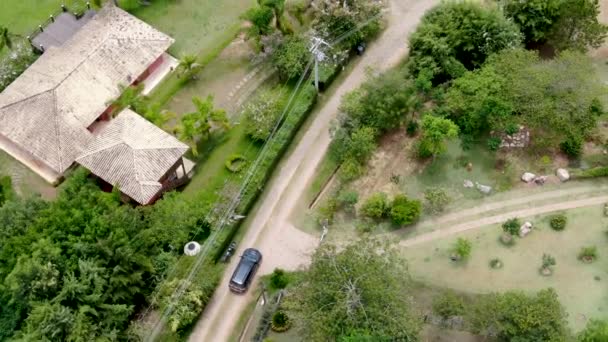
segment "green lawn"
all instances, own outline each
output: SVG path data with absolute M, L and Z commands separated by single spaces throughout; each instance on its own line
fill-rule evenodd
M 605 252 L 608 241 L 605 228 L 608 220 L 603 214 L 601 205 L 567 211 L 568 225 L 564 231 L 556 232 L 549 228 L 547 215 L 525 218 L 536 226 L 530 235 L 522 239 L 517 239 L 515 246 L 506 248 L 497 241 L 501 232 L 500 225 L 492 225 L 404 249 L 403 254 L 408 260 L 409 267 L 414 278 L 435 286 L 452 288 L 462 292 L 479 293 L 519 289 L 532 292 L 552 286 L 558 293 L 561 303 L 565 306 L 571 327 L 576 330 L 583 328 L 588 318 L 608 319 L 608 294 L 605 289 L 608 278 L 608 256 Z M 469 261 L 463 264 L 453 263 L 449 259 L 451 245 L 459 237 L 468 238 L 473 244 L 472 253 Z M 543 253 L 548 253 L 554 256 L 557 262 L 554 274 L 549 277 L 541 276 L 538 271 Z M 598 246 L 599 258 L 595 263 L 585 264 L 576 258 L 582 246 Z M 502 259 L 504 265 L 502 269 L 494 270 L 489 267 L 489 261 L 494 258 Z
M 0 3 L 0 25 L 5 26 L 13 33 L 21 35 L 26 35 L 33 31 L 36 27 L 49 18 L 49 15 L 58 13 L 61 9 L 60 6 L 63 2 L 70 10 L 81 10 L 86 2 L 82 0 L 2 0 Z
M 225 40 L 234 36 L 234 28 L 240 26 L 239 16 L 255 3 L 255 0 L 224 0 L 220 1 L 198 0 L 154 0 L 150 6 L 142 7 L 132 13 L 156 28 L 172 36 L 176 41 L 169 52 L 178 56 L 185 53 L 204 54 L 209 50 L 213 50 Z

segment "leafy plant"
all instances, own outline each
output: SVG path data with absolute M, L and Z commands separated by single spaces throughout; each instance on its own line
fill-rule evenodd
M 583 147 L 583 138 L 578 135 L 570 134 L 567 139 L 560 144 L 560 148 L 567 156 L 571 158 L 575 158 L 579 157 L 582 153 Z
M 284 289 L 288 284 L 289 283 L 289 279 L 285 271 L 279 268 L 275 268 L 275 269 L 271 275 L 269 285 L 270 283 L 270 288 L 276 290 L 280 289 Z
M 390 216 L 394 224 L 400 226 L 405 226 L 410 225 L 414 223 L 419 219 L 421 212 L 421 202 L 417 200 L 412 200 L 408 199 L 405 195 L 398 195 L 393 199 L 390 211 Z
M 355 209 L 355 206 L 358 202 L 359 196 L 357 192 L 356 191 L 348 190 L 344 190 L 339 193 L 337 200 L 339 204 L 345 211 L 353 213 Z
M 565 215 L 561 214 L 557 214 L 550 217 L 550 224 L 551 228 L 557 231 L 559 231 L 564 230 L 567 224 L 567 218 Z
M 272 60 L 273 64 L 277 69 L 282 79 L 289 80 L 294 79 L 302 75 L 307 65 L 311 59 L 311 53 L 308 47 L 309 43 L 305 37 L 300 35 L 293 35 L 286 38 L 273 53 Z
M 552 274 L 552 267 L 556 265 L 556 259 L 552 256 L 549 254 L 544 253 L 542 257 L 542 262 L 540 270 L 543 275 L 548 275 Z
M 587 324 L 584 330 L 578 334 L 577 339 L 578 342 L 597 342 L 608 341 L 608 321 L 603 320 L 591 319 Z
M 406 127 L 406 131 L 407 135 L 411 137 L 415 136 L 418 131 L 419 125 L 417 121 L 415 120 L 410 120 L 407 125 Z
M 194 155 L 198 155 L 197 141 L 200 139 L 206 139 L 208 138 L 212 128 L 215 126 L 223 130 L 228 130 L 230 127 L 225 110 L 214 108 L 213 102 L 213 98 L 210 94 L 205 100 L 193 96 L 192 101 L 196 108 L 195 112 L 184 114 L 181 119 L 178 131 L 180 138 L 189 142 Z
M 491 260 L 489 264 L 492 269 L 499 269 L 503 267 L 503 263 L 499 258 L 495 258 Z
M 510 235 L 515 236 L 519 234 L 521 223 L 518 218 L 512 218 L 503 223 L 502 228 L 504 232 Z
M 472 248 L 472 244 L 468 239 L 462 238 L 458 238 L 457 240 L 452 247 L 452 251 L 459 261 L 460 260 L 467 260 L 470 256 Z
M 464 315 L 465 311 L 465 306 L 462 297 L 458 295 L 452 291 L 445 291 L 441 294 L 433 298 L 432 305 L 432 309 L 434 314 L 438 315 L 444 319 L 447 319 L 451 317 Z
M 490 151 L 496 151 L 499 149 L 502 142 L 502 139 L 498 137 L 491 137 L 487 139 L 487 146 Z
M 426 202 L 426 209 L 432 213 L 438 213 L 443 212 L 446 206 L 450 203 L 451 199 L 447 193 L 445 189 L 433 187 L 425 190 L 424 194 Z
M 277 121 L 283 112 L 285 105 L 284 95 L 280 89 L 273 89 L 263 88 L 256 97 L 244 106 L 243 113 L 246 123 L 245 133 L 254 140 L 262 142 L 267 140 L 270 134 L 277 124 Z
M 238 173 L 239 172 L 247 165 L 245 157 L 239 154 L 233 154 L 226 160 L 225 165 L 225 167 L 230 171 L 234 173 Z
M 582 248 L 578 255 L 578 259 L 584 262 L 585 262 L 589 263 L 594 261 L 598 258 L 597 247 L 595 246 L 588 246 Z
M 390 209 L 386 193 L 379 192 L 374 194 L 367 198 L 361 207 L 361 213 L 366 217 L 374 219 L 380 219 L 385 217 L 389 213 Z
M 288 330 L 291 326 L 291 322 L 288 316 L 282 311 L 276 311 L 272 317 L 271 327 L 273 331 L 278 332 L 283 332 Z
M 458 133 L 458 126 L 448 119 L 431 115 L 425 115 L 422 119 L 421 124 L 422 134 L 419 146 L 419 156 L 422 157 L 429 155 L 429 154 L 434 157 L 442 153 L 447 149 L 446 145 L 446 141 L 457 137 Z

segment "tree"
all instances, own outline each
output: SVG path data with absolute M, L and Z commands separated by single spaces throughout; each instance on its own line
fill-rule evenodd
M 577 342 L 599 342 L 608 341 L 608 322 L 594 319 L 591 319 L 587 324 L 586 328 L 578 334 Z
M 198 63 L 198 59 L 196 55 L 187 54 L 182 56 L 179 60 L 179 64 L 177 66 L 177 70 L 180 76 L 180 77 L 184 77 L 188 80 L 192 80 L 197 79 L 197 75 L 202 69 L 202 64 Z
M 5 27 L 0 26 L 0 51 L 2 51 L 5 47 L 9 49 L 12 49 L 12 41 L 11 39 L 9 30 Z
M 431 115 L 425 115 L 421 121 L 422 135 L 420 140 L 418 153 L 420 157 L 425 157 L 432 156 L 433 158 L 446 151 L 446 141 L 454 138 L 458 136 L 458 126 L 448 119 Z
M 500 341 L 520 341 L 524 342 L 543 341 L 557 342 L 566 340 L 568 334 L 566 318 L 566 314 L 558 299 L 556 292 L 552 289 L 544 289 L 532 296 L 519 291 L 511 291 L 500 294 L 493 294 L 481 296 L 468 311 L 468 319 L 471 323 L 473 332 L 488 336 L 489 335 L 497 336 Z
M 421 205 L 420 201 L 416 200 L 412 200 L 408 199 L 405 195 L 397 195 L 393 200 L 390 210 L 390 215 L 392 220 L 395 225 L 401 226 L 405 226 L 410 225 L 414 223 L 419 219 L 421 212 Z
M 282 24 L 283 15 L 285 8 L 285 0 L 258 0 L 258 4 L 262 7 L 270 8 L 274 14 L 277 29 L 282 32 L 286 30 L 285 29 Z
M 287 285 L 289 283 L 289 279 L 285 273 L 285 271 L 279 268 L 275 268 L 273 272 L 270 277 L 270 285 L 271 289 L 284 289 Z
M 502 228 L 504 232 L 510 235 L 515 236 L 519 234 L 521 223 L 518 218 L 511 218 L 506 221 L 502 224 Z
M 468 239 L 462 238 L 458 238 L 457 240 L 452 247 L 452 251 L 459 261 L 460 260 L 467 260 L 470 256 L 472 248 L 472 244 Z
M 505 14 L 521 27 L 528 45 L 540 45 L 544 43 L 548 43 L 559 51 L 570 49 L 574 50 L 585 51 L 590 48 L 596 48 L 600 46 L 608 33 L 608 27 L 597 20 L 600 10 L 598 0 L 535 0 L 527 1 L 503 0 Z
M 380 219 L 385 217 L 390 209 L 388 202 L 387 197 L 385 193 L 380 192 L 372 195 L 366 199 L 361 208 L 361 211 L 364 216 L 375 219 Z
M 411 35 L 409 44 L 410 48 L 409 67 L 415 78 L 422 73 L 431 77 L 432 83 L 436 85 L 461 76 L 468 70 L 472 70 L 479 67 L 484 63 L 488 56 L 499 51 L 520 46 L 522 38 L 518 28 L 514 23 L 506 19 L 498 9 L 471 2 L 445 2 L 435 7 L 426 13 L 416 31 Z
M 126 108 L 129 108 L 136 112 L 144 112 L 147 107 L 147 98 L 141 94 L 144 88 L 143 82 L 135 86 L 127 86 L 121 85 L 119 86 L 121 94 L 112 104 L 112 114 L 116 115 Z
M 180 138 L 191 143 L 193 154 L 198 155 L 197 142 L 198 139 L 207 139 L 213 126 L 225 130 L 229 129 L 229 125 L 226 113 L 223 109 L 216 109 L 213 105 L 213 97 L 210 95 L 204 100 L 194 96 L 192 100 L 196 108 L 196 111 L 191 113 L 185 114 L 181 119 L 181 125 L 178 127 Z
M 277 121 L 283 112 L 285 105 L 284 94 L 275 89 L 263 89 L 255 98 L 244 106 L 243 114 L 247 123 L 245 130 L 247 135 L 256 141 L 265 141 L 277 124 Z
M 272 58 L 272 63 L 277 69 L 281 78 L 287 80 L 294 79 L 302 75 L 312 59 L 312 56 L 309 50 L 307 39 L 301 35 L 293 35 L 286 38 L 273 53 Z
M 406 263 L 392 247 L 375 240 L 363 239 L 342 249 L 330 244 L 322 244 L 313 256 L 311 265 L 305 276 L 306 281 L 293 291 L 293 299 L 287 298 L 286 301 L 293 300 L 292 306 L 302 316 L 302 333 L 305 341 L 356 341 L 351 337 L 365 335 L 380 337 L 374 340 L 388 340 L 397 339 L 407 341 L 417 341 L 421 322 L 412 314 L 409 296 L 403 294 L 410 292 L 410 283 Z
M 261 35 L 263 36 L 269 34 L 271 31 L 271 25 L 273 17 L 273 10 L 266 6 L 260 6 L 251 8 L 243 15 L 244 19 L 248 20 L 252 25 L 249 31 L 249 36 L 257 36 Z

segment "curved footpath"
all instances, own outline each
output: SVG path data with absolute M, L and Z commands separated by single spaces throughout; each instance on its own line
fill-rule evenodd
M 311 236 L 296 229 L 289 223 L 288 218 L 298 200 L 314 176 L 315 171 L 329 147 L 330 141 L 329 130 L 331 122 L 337 115 L 342 96 L 360 86 L 366 79 L 366 71 L 369 67 L 382 71 L 394 66 L 406 56 L 408 51 L 407 38 L 417 25 L 426 11 L 440 1 L 436 0 L 391 0 L 388 27 L 379 38 L 369 46 L 368 50 L 332 96 L 319 111 L 308 129 L 294 150 L 275 172 L 275 175 L 256 211 L 252 213 L 253 219 L 247 227 L 246 234 L 240 243 L 236 255 L 241 255 L 243 248 L 256 247 L 263 253 L 264 259 L 258 274 L 269 274 L 276 266 L 291 270 L 308 263 L 310 255 L 318 244 L 318 237 Z M 189 341 L 214 342 L 228 341 L 241 314 L 253 297 L 253 290 L 244 295 L 235 295 L 229 292 L 227 285 L 232 271 L 239 259 L 235 256 L 227 269 L 220 284 L 190 336 Z

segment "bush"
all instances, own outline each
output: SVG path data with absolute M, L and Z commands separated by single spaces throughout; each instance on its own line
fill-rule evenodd
M 469 258 L 471 253 L 472 247 L 472 243 L 467 239 L 462 238 L 458 238 L 456 242 L 454 244 L 452 248 L 452 251 L 456 257 L 460 260 L 465 260 Z
M 291 323 L 288 316 L 282 311 L 276 311 L 272 317 L 271 326 L 272 330 L 276 332 L 282 332 L 286 331 L 290 328 L 291 324 Z
M 291 35 L 284 40 L 273 53 L 272 58 L 272 63 L 277 69 L 281 78 L 285 80 L 290 80 L 301 76 L 311 56 L 308 46 L 308 41 L 305 37 L 298 35 Z
M 363 219 L 365 220 L 361 220 L 356 223 L 355 227 L 358 233 L 363 234 L 371 233 L 374 229 L 375 227 L 375 223 L 369 220 Z
M 421 159 L 425 159 L 429 158 L 433 156 L 433 153 L 431 143 L 427 140 L 419 140 L 416 145 L 417 157 Z
M 502 228 L 504 232 L 510 235 L 515 236 L 519 234 L 520 226 L 521 228 L 521 223 L 518 218 L 512 218 L 503 223 Z
M 226 160 L 225 165 L 225 167 L 230 171 L 234 173 L 237 173 L 241 171 L 246 165 L 246 158 L 243 156 L 239 154 L 233 154 Z
M 560 231 L 564 230 L 566 226 L 567 222 L 567 218 L 565 215 L 561 214 L 557 214 L 550 217 L 550 225 L 553 230 Z
M 501 142 L 502 144 L 502 139 L 498 137 L 490 137 L 487 141 L 487 146 L 490 151 L 497 151 L 500 147 Z
M 336 199 L 332 197 L 332 198 L 327 199 L 323 205 L 319 207 L 318 212 L 320 221 L 321 220 L 326 220 L 332 221 L 335 214 L 338 208 L 338 203 Z
M 275 269 L 271 275 L 270 278 L 269 284 L 270 288 L 274 290 L 283 289 L 288 285 L 289 281 L 288 277 L 285 273 L 285 271 L 279 268 L 275 268 Z
M 590 263 L 596 260 L 598 256 L 597 250 L 596 246 L 590 246 L 588 247 L 583 247 L 579 253 L 578 255 L 578 259 L 584 262 Z
M 426 207 L 429 212 L 434 213 L 438 213 L 442 212 L 449 203 L 450 203 L 451 199 L 445 190 L 440 188 L 430 188 L 425 190 L 424 194 L 426 202 Z
M 419 127 L 419 125 L 417 121 L 416 120 L 413 120 L 409 121 L 406 127 L 406 131 L 407 135 L 411 137 L 415 136 L 418 131 Z
M 586 327 L 583 331 L 579 333 L 577 337 L 579 342 L 599 342 L 608 341 L 608 321 L 604 321 L 593 319 L 588 322 Z
M 583 140 L 582 136 L 570 134 L 567 139 L 560 144 L 560 148 L 567 156 L 571 158 L 575 158 L 579 157 L 582 153 L 583 145 Z
M 344 182 L 348 182 L 357 179 L 364 172 L 364 168 L 358 161 L 353 158 L 346 158 L 342 163 L 339 170 L 339 176 Z
M 337 200 L 340 207 L 344 209 L 346 211 L 351 213 L 355 211 L 355 206 L 358 202 L 358 198 L 359 196 L 357 192 L 355 191 L 349 190 L 347 191 L 341 191 L 338 196 Z
M 406 196 L 402 195 L 397 195 L 394 199 L 390 210 L 390 214 L 392 221 L 395 225 L 402 226 L 406 226 L 415 223 L 419 219 L 421 212 L 421 202 L 417 200 L 409 200 Z
M 500 259 L 496 258 L 495 258 L 491 260 L 489 264 L 492 269 L 499 269 L 503 267 L 503 263 Z
M 452 291 L 447 291 L 433 299 L 432 306 L 433 313 L 445 319 L 455 316 L 460 316 L 464 314 L 465 310 L 464 302 L 462 298 L 458 295 Z
M 386 193 L 379 192 L 370 196 L 363 204 L 361 208 L 361 213 L 366 217 L 374 219 L 379 219 L 383 218 L 387 215 L 390 210 Z
M 547 276 L 552 274 L 552 267 L 556 265 L 556 259 L 552 256 L 548 254 L 543 254 L 542 258 L 542 262 L 540 270 L 541 274 Z
M 582 179 L 587 178 L 608 177 L 608 167 L 596 167 L 590 169 L 574 172 L 570 175 L 574 178 L 577 178 Z
M 276 122 L 283 112 L 285 106 L 284 95 L 280 88 L 275 89 L 264 89 L 251 101 L 246 104 L 243 111 L 243 115 L 246 123 L 245 130 L 246 134 L 254 140 L 259 141 L 265 141 L 269 136 L 276 124 Z

